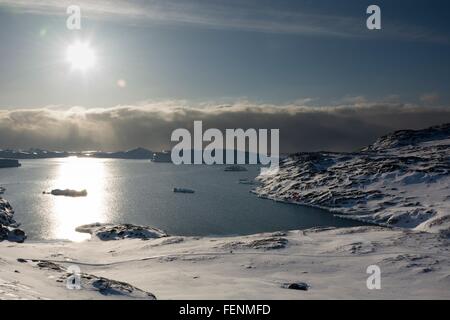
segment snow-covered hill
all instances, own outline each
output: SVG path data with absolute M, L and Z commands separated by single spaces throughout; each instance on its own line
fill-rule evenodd
M 450 123 L 418 131 L 408 130 L 399 131 L 381 138 L 371 145 L 358 152 L 352 153 L 338 153 L 326 152 L 293 154 L 280 163 L 280 169 L 276 174 L 259 176 L 258 179 L 262 184 L 253 191 L 260 196 L 276 200 L 322 207 L 349 218 L 358 219 L 384 225 L 412 228 L 419 230 L 438 232 L 450 232 Z

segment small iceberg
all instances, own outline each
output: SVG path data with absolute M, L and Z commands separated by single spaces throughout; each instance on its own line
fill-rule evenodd
M 238 183 L 240 184 L 249 185 L 254 185 L 255 183 L 254 181 L 247 179 L 239 179 Z
M 237 165 L 233 165 L 231 166 L 227 166 L 224 170 L 224 171 L 229 172 L 240 172 L 247 171 L 247 169 L 245 167 Z
M 56 196 L 78 197 L 86 197 L 87 195 L 87 190 L 84 190 L 86 189 L 80 191 L 68 189 L 63 190 L 59 189 L 55 189 L 50 192 L 42 192 L 45 194 L 50 194 Z
M 191 189 L 183 188 L 174 188 L 173 191 L 175 193 L 188 193 L 192 194 L 196 192 L 195 191 Z

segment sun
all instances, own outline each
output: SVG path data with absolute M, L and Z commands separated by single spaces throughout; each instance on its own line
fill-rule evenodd
M 96 56 L 94 50 L 90 47 L 89 43 L 86 43 L 78 41 L 68 46 L 66 54 L 67 61 L 70 63 L 71 67 L 75 70 L 86 71 L 94 67 L 96 63 Z

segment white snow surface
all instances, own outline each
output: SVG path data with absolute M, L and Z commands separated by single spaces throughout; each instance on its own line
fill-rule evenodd
M 301 231 L 280 232 L 236 237 L 184 237 L 172 236 L 148 240 L 130 239 L 115 241 L 57 242 L 25 243 L 21 244 L 5 242 L 0 243 L 0 299 L 152 299 L 154 294 L 157 299 L 400 299 L 450 299 L 450 262 L 448 248 L 449 239 L 440 234 L 400 229 L 389 229 L 371 226 L 339 229 L 313 229 Z M 83 274 L 90 275 L 90 282 L 84 283 L 81 290 L 67 290 L 65 269 L 72 265 L 78 266 Z M 378 265 L 381 270 L 381 290 L 368 290 L 366 283 L 369 276 L 366 272 L 369 265 Z M 100 277 L 122 283 L 120 293 L 112 294 L 102 291 L 92 283 Z M 286 290 L 286 284 L 304 282 L 310 286 L 308 291 Z M 128 285 L 134 289 L 127 292 Z

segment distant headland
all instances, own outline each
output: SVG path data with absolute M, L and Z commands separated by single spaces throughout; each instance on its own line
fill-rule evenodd
M 7 168 L 16 167 L 20 167 L 21 165 L 18 160 L 14 159 L 0 159 L 0 168 Z
M 31 148 L 26 150 L 0 149 L 0 159 L 37 159 L 60 158 L 64 158 L 72 156 L 83 157 L 102 158 L 125 159 L 153 159 L 154 153 L 153 151 L 143 148 L 137 148 L 125 151 L 110 152 L 98 151 L 84 151 L 80 152 L 62 151 L 52 151 L 36 148 Z
M 5 159 L 5 163 L 8 163 L 8 160 L 42 159 L 63 158 L 71 157 L 90 158 L 117 159 L 144 160 L 150 160 L 154 162 L 164 162 L 171 163 L 171 151 L 160 151 L 156 152 L 142 147 L 137 148 L 125 151 L 108 152 L 102 151 L 53 151 L 36 148 L 32 148 L 24 150 L 20 149 L 0 149 L 0 160 Z M 247 165 L 251 157 L 251 153 L 247 151 L 240 151 L 234 150 L 234 160 L 239 159 L 239 153 L 244 160 Z M 192 162 L 196 153 L 202 153 L 202 151 L 188 150 Z M 226 161 L 226 157 L 227 149 L 222 150 L 224 164 Z M 255 155 L 259 164 L 260 162 L 259 156 Z M 21 166 L 19 164 L 14 166 Z

